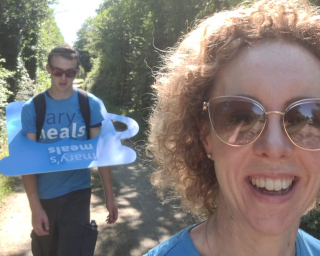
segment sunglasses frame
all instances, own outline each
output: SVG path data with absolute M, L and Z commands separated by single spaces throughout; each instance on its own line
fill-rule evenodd
M 314 103 L 318 102 L 320 105 L 320 98 L 310 98 L 299 100 L 290 104 L 285 110 L 284 112 L 278 111 L 266 111 L 262 104 L 255 100 L 248 97 L 242 96 L 219 96 L 217 97 L 212 98 L 207 102 L 203 102 L 203 111 L 208 111 L 211 126 L 218 138 L 223 142 L 228 145 L 235 147 L 240 147 L 248 145 L 254 143 L 260 136 L 264 130 L 267 124 L 268 120 L 266 116 L 270 114 L 278 114 L 282 115 L 282 122 L 284 130 L 287 136 L 292 143 L 299 148 L 304 150 L 311 151 L 319 151 L 320 149 L 310 149 L 304 148 L 296 144 L 290 137 L 286 128 L 284 119 L 287 112 L 288 112 L 293 108 L 298 105 L 309 103 Z M 263 115 L 265 118 L 263 126 L 260 132 L 256 138 L 252 141 L 246 144 L 242 145 L 237 145 L 231 144 L 223 140 L 219 135 L 215 129 L 214 126 L 213 120 L 211 119 L 210 106 L 210 102 L 214 101 L 215 105 L 216 105 L 221 102 L 232 100 L 233 99 L 239 101 L 250 102 L 257 106 L 258 107 L 263 111 Z
M 52 72 L 50 73 L 54 76 L 59 77 L 63 76 L 64 73 L 66 77 L 69 78 L 75 78 L 77 74 L 78 70 L 79 69 L 73 69 L 63 70 L 59 68 L 54 67 L 50 65 L 51 70 Z M 70 77 L 71 76 L 67 76 L 66 72 L 69 72 L 67 71 L 72 71 L 76 72 L 74 76 Z M 52 73 L 56 70 L 58 70 L 62 72 L 63 73 L 59 76 L 60 75 L 55 75 Z

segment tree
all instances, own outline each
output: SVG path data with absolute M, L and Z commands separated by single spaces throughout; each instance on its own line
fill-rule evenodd
M 36 46 L 34 46 L 35 54 L 37 61 L 37 65 L 35 81 L 36 92 L 42 91 L 50 86 L 51 82 L 50 77 L 46 70 L 47 59 L 50 52 L 55 46 L 66 44 L 60 30 L 57 25 L 54 18 L 53 14 L 53 10 L 49 9 L 48 16 L 43 19 L 40 26 L 38 34 L 38 38 Z
M 45 68 L 46 59 L 49 52 L 52 48 L 58 44 L 65 43 L 53 17 L 53 12 L 48 6 L 49 0 L 0 0 L 0 32 L 1 36 L 0 45 L 0 144 L 5 144 L 2 140 L 5 136 L 5 114 L 4 107 L 8 102 L 25 100 L 33 96 L 36 91 L 47 87 L 51 84 Z
M 87 20 L 78 33 L 78 39 L 75 45 L 80 51 L 86 70 L 91 70 L 86 81 L 87 87 L 91 87 L 91 91 L 103 99 L 109 111 L 130 115 L 144 125 L 142 113 L 149 114 L 145 110 L 151 105 L 151 90 L 150 86 L 153 82 L 152 74 L 156 71 L 159 60 L 159 52 L 173 46 L 176 41 L 187 31 L 192 21 L 226 7 L 239 3 L 241 1 L 211 0 L 206 1 L 194 0 L 106 0 L 100 6 L 96 17 Z
M 38 62 L 37 61 L 36 46 L 38 42 L 39 31 L 42 21 L 47 17 L 50 12 L 48 6 L 48 0 L 1 0 L 0 5 L 0 32 L 1 36 L 0 45 L 0 56 L 7 61 L 3 63 L 3 67 L 16 73 L 13 78 L 8 79 L 8 88 L 13 94 L 10 96 L 9 101 L 16 100 L 18 92 L 22 91 L 24 87 L 23 85 L 27 83 L 29 88 L 26 92 L 26 97 L 32 95 L 32 90 L 29 90 L 33 87 L 32 80 L 36 78 L 36 74 Z

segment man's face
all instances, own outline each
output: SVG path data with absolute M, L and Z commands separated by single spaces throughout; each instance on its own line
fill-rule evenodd
M 60 76 L 56 76 L 52 74 L 52 73 L 54 69 L 58 69 L 64 71 L 71 70 L 75 70 L 79 71 L 79 68 L 77 66 L 77 62 L 74 58 L 74 60 L 70 60 L 65 58 L 61 56 L 53 56 L 52 60 L 51 61 L 51 65 L 47 65 L 47 70 L 51 75 L 51 84 L 50 93 L 57 96 L 57 95 L 66 96 L 71 96 L 73 92 L 73 85 L 74 77 L 67 77 L 65 73 Z

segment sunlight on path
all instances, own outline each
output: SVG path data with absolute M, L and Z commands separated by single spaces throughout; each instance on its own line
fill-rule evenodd
M 25 192 L 19 192 L 11 195 L 3 202 L 1 203 L 0 208 L 0 255 L 3 256 L 20 255 L 27 256 L 31 256 L 30 247 L 31 219 L 31 215 L 27 198 Z

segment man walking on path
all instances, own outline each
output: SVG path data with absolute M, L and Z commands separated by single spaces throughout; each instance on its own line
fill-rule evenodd
M 31 210 L 33 230 L 31 234 L 32 242 L 32 251 L 35 256 L 49 256 L 53 255 L 66 256 L 79 256 L 91 245 L 93 254 L 95 239 L 88 226 L 90 219 L 91 178 L 89 169 L 73 170 L 22 176 L 24 186 Z M 64 138 L 69 138 L 77 140 L 84 140 L 98 136 L 100 132 L 103 119 L 98 99 L 88 92 L 90 111 L 90 128 L 86 129 L 85 121 L 82 115 L 78 99 L 78 89 L 73 87 L 73 81 L 79 70 L 80 63 L 78 53 L 72 48 L 68 46 L 60 46 L 51 51 L 48 58 L 47 70 L 51 77 L 51 87 L 44 92 L 46 107 L 46 113 L 44 123 L 41 130 L 40 138 L 37 134 L 37 116 L 33 98 L 29 99 L 25 104 L 22 110 L 22 130 L 29 139 L 43 143 L 53 143 Z M 110 224 L 116 222 L 118 215 L 118 209 L 113 194 L 111 167 L 99 167 L 100 176 L 104 189 L 107 209 L 109 214 L 106 221 Z

